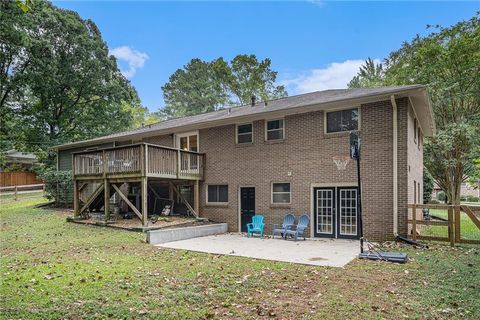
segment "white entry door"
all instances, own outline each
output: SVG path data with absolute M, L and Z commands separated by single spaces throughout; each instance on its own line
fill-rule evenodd
M 198 131 L 192 131 L 194 132 L 189 132 L 176 135 L 176 147 L 182 150 L 188 151 L 199 152 L 199 146 Z M 198 158 L 194 155 L 187 153 L 181 153 L 181 160 L 180 158 L 181 165 L 180 167 L 182 171 L 194 170 L 198 168 Z

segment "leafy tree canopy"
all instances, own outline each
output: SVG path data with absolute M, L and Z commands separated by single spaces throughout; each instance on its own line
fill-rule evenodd
M 474 163 L 480 157 L 480 22 L 478 13 L 468 21 L 462 21 L 450 27 L 429 27 L 436 29 L 432 33 L 424 37 L 418 36 L 409 42 L 405 42 L 400 49 L 391 53 L 385 61 L 383 72 L 374 72 L 371 63 L 367 63 L 359 72 L 352 82 L 361 86 L 371 86 L 370 76 L 376 74 L 383 85 L 403 85 L 419 83 L 427 85 L 431 98 L 437 130 L 437 136 L 426 140 L 425 147 L 425 165 L 435 180 L 445 192 L 450 203 L 460 203 L 460 184 L 470 176 L 478 175 L 479 168 Z
M 76 12 L 57 8 L 46 1 L 36 0 L 26 13 L 12 1 L 2 1 L 0 13 L 0 97 L 1 133 L 2 150 L 14 146 L 18 149 L 33 151 L 44 151 L 50 146 L 61 143 L 89 138 L 131 128 L 135 121 L 131 114 L 143 115 L 146 111 L 140 104 L 137 92 L 119 71 L 114 57 L 108 55 L 108 48 L 95 24 L 90 20 L 82 20 Z
M 253 94 L 263 100 L 278 98 L 287 96 L 285 88 L 275 84 L 277 73 L 271 69 L 271 62 L 268 58 L 260 61 L 253 55 L 238 55 L 232 61 L 228 62 L 221 58 L 208 62 L 197 59 L 193 59 L 181 69 L 179 69 L 170 77 L 168 82 L 162 87 L 164 98 L 166 104 L 164 108 L 159 111 L 162 117 L 170 118 L 197 114 L 216 110 L 228 104 L 233 105 L 246 104 L 250 103 Z

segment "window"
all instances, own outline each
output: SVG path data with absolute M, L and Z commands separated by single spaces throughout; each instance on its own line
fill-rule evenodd
M 358 130 L 359 118 L 359 111 L 357 107 L 352 109 L 344 110 L 329 112 L 327 112 L 326 117 L 326 132 L 329 133 Z
M 419 127 L 418 130 L 418 149 L 420 149 L 422 141 L 422 133 Z
M 272 183 L 272 204 L 287 204 L 291 203 L 291 194 L 290 183 Z
M 253 127 L 252 123 L 248 124 L 237 125 L 237 144 L 252 143 L 253 141 Z
M 278 120 L 274 120 L 266 121 L 266 139 L 267 141 L 276 140 L 280 140 L 284 139 L 284 122 L 283 118 Z
M 207 203 L 227 203 L 228 201 L 228 185 L 208 185 L 207 192 Z
M 414 122 L 414 141 L 416 144 L 417 140 L 417 129 L 418 123 L 417 125 L 417 120 L 415 117 Z
M 417 185 L 417 194 L 418 192 L 417 197 L 418 203 L 422 203 L 421 190 L 420 186 L 420 182 L 418 182 Z
M 414 204 L 417 203 L 417 188 L 416 190 L 417 184 L 415 180 L 414 179 L 413 185 L 414 183 L 414 193 L 413 191 L 414 195 Z

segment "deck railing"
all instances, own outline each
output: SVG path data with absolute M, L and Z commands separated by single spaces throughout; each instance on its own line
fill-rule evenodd
M 131 145 L 81 152 L 73 154 L 73 175 L 78 178 L 85 177 L 106 177 L 141 176 L 176 179 L 203 180 L 204 154 L 146 143 L 140 143 Z

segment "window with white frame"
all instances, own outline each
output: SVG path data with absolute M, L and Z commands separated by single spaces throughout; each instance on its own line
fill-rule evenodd
M 208 185 L 207 190 L 207 203 L 228 203 L 228 185 Z
M 359 112 L 358 108 L 353 108 L 351 109 L 343 110 L 327 112 L 326 115 L 326 132 L 329 133 L 358 130 L 359 120 Z
M 291 203 L 291 192 L 290 183 L 272 183 L 272 204 L 287 204 Z
M 237 144 L 241 144 L 252 143 L 253 141 L 253 124 L 251 123 L 247 123 L 249 124 L 245 124 L 237 125 Z
M 280 140 L 284 139 L 284 120 L 282 119 L 279 119 L 275 120 L 270 120 L 266 121 L 266 140 L 269 141 L 276 140 Z

